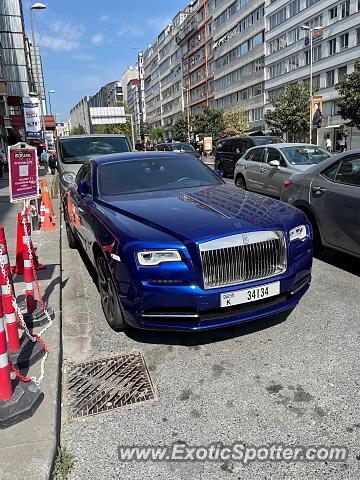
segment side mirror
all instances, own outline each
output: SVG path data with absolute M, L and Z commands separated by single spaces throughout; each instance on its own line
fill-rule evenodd
M 213 170 L 214 173 L 216 173 L 214 174 L 220 178 L 222 178 L 222 175 L 220 170 L 216 169 Z
M 89 190 L 88 185 L 86 181 L 82 180 L 79 184 L 77 190 L 77 191 L 82 198 L 84 198 L 89 192 Z
M 279 168 L 280 166 L 280 161 L 278 160 L 273 160 L 269 162 L 269 164 L 272 168 L 273 167 Z

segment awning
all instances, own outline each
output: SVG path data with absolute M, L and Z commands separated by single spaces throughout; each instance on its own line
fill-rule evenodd
M 329 125 L 323 128 L 326 128 L 324 129 L 337 128 L 341 128 L 345 126 L 343 125 Z

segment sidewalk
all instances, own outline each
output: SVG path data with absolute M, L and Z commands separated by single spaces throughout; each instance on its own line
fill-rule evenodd
M 47 265 L 47 269 L 39 272 L 40 288 L 46 302 L 53 308 L 55 315 L 52 327 L 44 335 L 44 340 L 49 350 L 49 354 L 45 367 L 45 377 L 40 389 L 44 395 L 44 399 L 32 418 L 0 432 L 0 480 L 44 480 L 50 477 L 53 462 L 57 452 L 59 432 L 58 430 L 59 416 L 61 357 L 61 278 L 60 255 L 60 221 L 59 200 L 52 200 L 56 218 L 57 229 L 53 231 L 43 232 L 33 232 L 32 239 L 41 263 Z M 0 183 L 0 224 L 4 225 L 6 233 L 11 265 L 14 265 L 16 238 L 16 220 L 20 205 L 10 205 L 8 198 L 7 180 L 3 179 Z M 17 297 L 21 299 L 24 290 L 23 277 L 14 278 Z M 40 360 L 27 372 L 31 376 L 38 376 L 40 372 Z M 53 178 L 48 175 L 47 180 L 49 189 Z

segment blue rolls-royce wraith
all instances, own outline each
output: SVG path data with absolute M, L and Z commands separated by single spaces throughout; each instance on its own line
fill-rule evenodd
M 64 201 L 67 234 L 71 248 L 81 244 L 96 268 L 103 310 L 110 326 L 118 331 L 129 324 L 138 328 L 184 330 L 203 330 L 251 320 L 292 309 L 304 295 L 311 281 L 312 245 L 308 220 L 301 211 L 275 200 L 241 190 L 226 184 L 209 168 L 193 156 L 173 153 L 146 152 L 109 155 L 91 161 L 82 166 Z

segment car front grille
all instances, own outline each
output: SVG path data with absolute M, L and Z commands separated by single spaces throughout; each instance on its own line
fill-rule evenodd
M 201 256 L 203 273 L 204 288 L 209 289 L 240 284 L 256 280 L 270 278 L 285 272 L 287 268 L 287 257 L 286 244 L 284 233 L 280 231 L 266 231 L 262 232 L 254 232 L 226 237 L 200 244 L 199 247 Z

